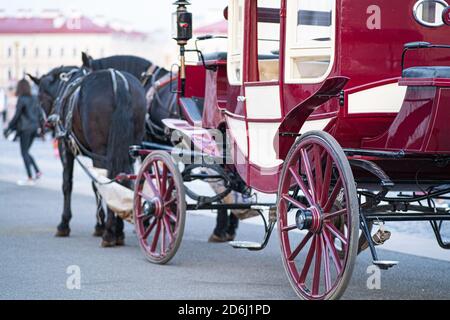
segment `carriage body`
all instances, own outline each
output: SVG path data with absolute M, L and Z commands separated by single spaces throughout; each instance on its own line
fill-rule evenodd
M 251 209 L 268 208 L 268 220 L 261 211 L 265 227 L 265 237 L 261 244 L 234 242 L 232 247 L 260 251 L 266 246 L 276 223 L 285 270 L 292 286 L 300 298 L 313 300 L 340 298 L 349 282 L 358 253 L 370 247 L 374 265 L 387 270 L 398 263 L 379 259 L 375 246 L 383 244 L 391 236 L 382 227 L 373 235 L 372 225 L 389 221 L 429 221 L 441 248 L 450 249 L 450 243 L 444 241 L 441 232 L 442 222 L 450 220 L 449 210 L 436 207 L 435 200 L 449 199 L 445 195 L 450 193 L 450 89 L 450 46 L 444 46 L 450 37 L 447 2 L 440 0 L 404 0 L 399 3 L 388 0 L 230 0 L 226 13 L 229 28 L 228 51 L 201 56 L 202 62 L 185 65 L 185 39 L 181 39 L 178 104 L 184 119 L 167 119 L 163 121 L 168 128 L 181 134 L 188 149 L 187 160 L 191 162 L 198 154 L 202 159 L 196 164 L 190 163 L 181 171 L 166 151 L 176 156 L 175 162 L 183 162 L 178 156 L 182 149 L 134 150 L 137 156 L 148 155 L 138 175 L 135 196 L 135 222 L 141 246 L 151 262 L 166 263 L 176 254 L 183 233 L 186 210 Z M 233 191 L 244 194 L 250 188 L 277 195 L 277 204 L 246 203 L 224 203 L 225 196 Z M 214 197 L 198 196 L 182 183 L 223 179 L 228 191 Z M 198 168 L 211 168 L 209 159 L 227 161 L 214 164 L 217 174 L 193 173 Z M 185 13 L 188 1 L 176 1 L 179 12 Z M 218 141 L 216 132 L 226 133 L 226 139 Z M 193 204 L 184 200 L 185 194 L 197 203 Z M 157 250 L 161 233 L 161 250 Z M 163 233 L 169 230 L 169 238 Z
M 403 152 L 411 156 L 404 159 L 377 159 L 392 178 L 410 187 L 415 185 L 410 175 L 425 166 L 420 178 L 432 181 L 450 181 L 450 169 L 428 165 L 423 156 L 437 157 L 450 154 L 450 134 L 445 122 L 450 116 L 447 106 L 449 102 L 448 83 L 445 79 L 402 79 L 402 54 L 405 43 L 421 40 L 443 45 L 450 37 L 450 29 L 445 25 L 432 28 L 419 24 L 414 15 L 415 0 L 393 5 L 391 1 L 353 1 L 349 0 L 327 1 L 231 1 L 228 11 L 229 27 L 229 51 L 207 56 L 207 64 L 216 66 L 217 70 L 205 70 L 201 63 L 187 67 L 187 96 L 204 97 L 203 119 L 196 124 L 211 129 L 226 127 L 233 142 L 237 169 L 247 183 L 259 191 L 276 193 L 283 161 L 296 137 L 278 137 L 285 123 L 294 119 L 295 125 L 288 125 L 290 134 L 303 133 L 312 130 L 323 130 L 333 135 L 343 148 L 398 152 Z M 409 53 L 406 66 L 449 66 L 448 50 L 419 50 Z M 349 78 L 340 98 L 318 99 L 315 105 L 305 107 L 302 103 L 311 98 L 322 88 L 327 80 L 340 77 Z M 270 44 L 264 43 L 263 37 L 269 37 Z M 368 177 L 361 173 L 363 180 Z

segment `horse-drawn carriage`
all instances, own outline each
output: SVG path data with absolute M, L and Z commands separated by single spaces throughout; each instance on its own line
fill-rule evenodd
M 176 117 L 161 120 L 163 137 L 130 148 L 130 156 L 144 159 L 139 174 L 119 177 L 136 180 L 134 191 L 134 222 L 140 246 L 150 262 L 165 264 L 176 254 L 182 239 L 186 215 L 188 210 L 247 209 L 261 210 L 265 228 L 265 237 L 261 243 L 231 242 L 234 248 L 261 250 L 265 248 L 277 223 L 284 267 L 294 290 L 302 299 L 333 299 L 342 295 L 352 274 L 357 254 L 365 248 L 370 248 L 374 264 L 385 270 L 398 263 L 379 259 L 376 247 L 389 237 L 382 228 L 373 236 L 372 224 L 393 221 L 429 221 L 441 248 L 450 249 L 441 232 L 443 221 L 450 220 L 450 212 L 435 205 L 436 199 L 445 199 L 450 189 L 450 46 L 444 44 L 450 39 L 450 8 L 445 0 L 370 1 L 366 0 L 231 0 L 224 16 L 229 20 L 228 51 L 209 54 L 185 47 L 192 36 L 192 16 L 187 9 L 190 1 L 178 0 L 174 20 L 174 38 L 180 46 L 180 64 L 176 80 L 167 82 L 176 97 Z M 252 190 L 277 195 L 277 203 L 227 203 L 222 201 L 232 192 L 250 195 Z M 186 184 L 197 180 L 222 184 L 216 195 L 200 195 Z M 114 93 L 130 91 L 130 78 L 110 70 L 113 83 Z M 69 235 L 70 196 L 67 204 L 60 234 Z M 52 83 L 63 77 L 50 75 L 34 82 L 41 84 L 41 96 L 45 97 L 45 81 Z M 200 63 L 186 64 L 186 52 L 198 53 Z M 70 192 L 73 160 L 67 171 L 65 193 Z M 129 113 L 119 111 L 114 119 L 119 121 Z M 155 68 L 151 67 L 147 76 L 154 79 Z M 201 36 L 196 41 L 206 41 L 214 36 Z M 144 95 L 134 88 L 136 97 Z M 172 143 L 158 143 L 166 139 Z M 79 118 L 75 108 L 74 119 Z
M 166 119 L 167 134 L 177 132 L 176 147 L 163 149 L 132 147 L 132 155 L 147 157 L 137 177 L 134 206 L 136 229 L 142 249 L 151 262 L 166 263 L 176 252 L 182 239 L 186 210 L 227 208 L 270 207 L 264 243 L 232 242 L 233 247 L 259 250 L 264 248 L 277 220 L 283 261 L 288 277 L 296 293 L 303 299 L 337 298 L 342 295 L 351 276 L 356 257 L 364 241 L 371 251 L 374 264 L 385 270 L 398 263 L 379 259 L 371 232 L 373 222 L 429 220 L 441 247 L 449 249 L 441 234 L 442 221 L 450 220 L 450 213 L 435 206 L 435 200 L 450 192 L 450 49 L 445 43 L 450 39 L 449 10 L 446 1 L 388 1 L 312 0 L 231 0 L 225 12 L 229 27 L 228 52 L 204 55 L 198 51 L 200 63 L 185 65 L 186 44 L 191 37 L 192 17 L 187 10 L 188 1 L 177 1 L 174 38 L 179 42 L 181 60 L 178 83 L 178 100 L 183 120 Z M 242 192 L 249 187 L 264 193 L 278 193 L 277 204 L 221 204 L 220 197 L 192 197 L 196 204 L 187 204 L 183 182 L 221 178 L 230 190 Z M 217 175 L 211 176 L 195 169 L 203 166 L 216 169 Z M 205 36 L 197 40 L 206 40 L 213 36 Z

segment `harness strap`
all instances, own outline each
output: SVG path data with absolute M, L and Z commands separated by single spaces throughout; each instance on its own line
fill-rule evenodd
M 128 81 L 127 80 L 125 76 L 121 72 L 114 69 L 108 69 L 111 75 L 112 82 L 113 86 L 114 95 L 117 95 L 118 88 L 117 75 L 123 80 L 125 87 L 126 91 L 128 91 L 130 90 Z
M 118 87 L 117 89 L 117 81 L 116 74 L 114 70 L 115 69 L 108 69 L 108 70 L 110 73 L 112 81 L 113 88 L 113 92 L 115 96 L 116 95 Z
M 157 69 L 158 74 L 161 69 L 155 64 L 151 64 L 147 70 L 148 71 L 143 72 L 141 76 L 141 81 L 142 85 L 146 85 L 148 80 L 151 78 L 153 79 L 153 77 Z
M 152 85 L 148 91 L 146 96 L 147 98 L 149 108 L 155 98 L 162 107 L 163 104 L 160 97 L 158 92 L 160 88 L 161 88 L 167 85 L 176 80 L 176 77 L 172 77 L 170 76 L 172 75 L 168 74 L 167 75 L 156 81 L 152 81 Z
M 71 132 L 72 130 L 73 114 L 75 107 L 78 103 L 80 94 L 81 86 L 77 86 L 77 87 L 73 93 L 68 100 L 69 107 L 68 110 L 65 121 L 66 126 L 66 130 L 67 132 Z
M 108 160 L 106 156 L 96 154 L 86 149 L 73 133 L 70 133 L 69 137 L 68 138 L 70 148 L 75 157 L 82 154 L 85 155 L 94 160 L 97 160 L 104 163 Z
M 76 155 L 75 159 L 82 169 L 91 180 L 98 185 L 107 185 L 112 184 L 118 181 L 117 177 L 113 179 L 108 182 L 101 182 L 93 175 L 91 173 L 88 168 L 84 165 L 80 159 Z

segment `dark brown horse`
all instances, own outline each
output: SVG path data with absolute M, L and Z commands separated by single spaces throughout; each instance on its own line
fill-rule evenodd
M 145 89 L 147 101 L 147 110 L 148 114 L 146 124 L 146 135 L 145 140 L 171 145 L 170 137 L 166 135 L 165 127 L 162 120 L 170 118 L 180 119 L 181 117 L 179 109 L 176 102 L 177 94 L 172 91 L 177 91 L 177 80 L 176 75 L 172 76 L 168 70 L 162 67 L 156 65 L 150 61 L 140 57 L 127 55 L 119 55 L 98 59 L 94 59 L 83 52 L 82 59 L 84 68 L 94 71 L 105 70 L 111 68 L 124 72 L 131 73 L 140 80 Z
M 53 70 L 39 79 L 30 77 L 39 87 L 39 97 L 42 107 L 46 114 L 59 119 L 58 124 L 66 130 L 59 142 L 60 154 L 64 170 L 63 179 L 64 206 L 62 220 L 57 229 L 57 236 L 66 237 L 70 235 L 71 205 L 71 196 L 75 155 L 69 141 L 77 141 L 82 154 L 92 159 L 95 167 L 107 169 L 109 178 L 113 178 L 120 173 L 133 173 L 132 160 L 129 155 L 129 146 L 141 143 L 144 135 L 144 128 L 146 108 L 145 93 L 138 79 L 131 74 L 110 70 L 99 71 L 87 74 L 85 69 L 74 67 L 61 67 Z M 103 235 L 102 247 L 110 247 L 116 245 L 124 245 L 123 221 L 108 209 L 106 224 L 100 202 L 98 198 L 99 219 L 96 226 L 95 235 Z

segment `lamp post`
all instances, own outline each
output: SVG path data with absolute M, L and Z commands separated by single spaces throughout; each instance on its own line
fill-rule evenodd
M 178 0 L 172 4 L 176 6 L 176 10 L 172 16 L 172 35 L 173 39 L 177 41 L 177 43 L 180 47 L 180 66 L 181 96 L 185 96 L 186 70 L 185 47 L 190 39 L 192 38 L 192 13 L 188 12 L 187 7 L 191 3 L 186 0 Z

